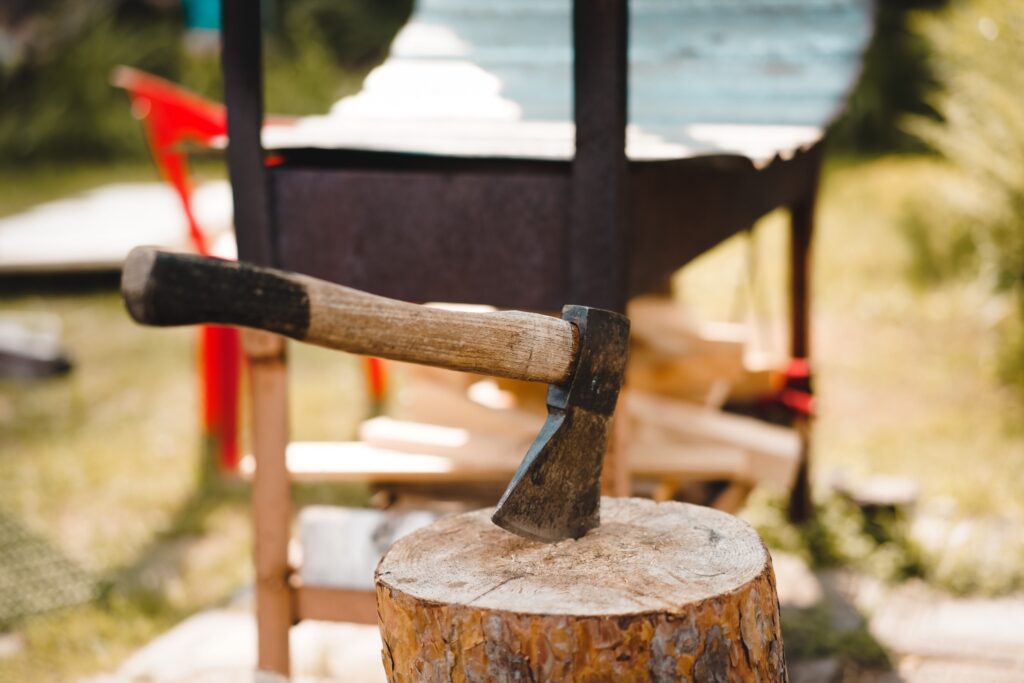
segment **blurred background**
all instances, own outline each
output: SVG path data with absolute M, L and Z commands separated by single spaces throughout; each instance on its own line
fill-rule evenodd
M 741 511 L 801 582 L 819 587 L 819 596 L 784 608 L 785 643 L 790 659 L 817 662 L 821 672 L 803 680 L 897 680 L 906 675 L 908 650 L 890 636 L 902 629 L 871 619 L 878 601 L 976 606 L 963 623 L 1020 626 L 1024 569 L 1024 70 L 1024 7 L 1000 0 L 888 0 L 877 5 L 873 38 L 849 104 L 829 131 L 814 251 L 813 331 L 817 415 L 813 425 L 815 517 L 797 526 L 786 521 L 784 492 L 758 488 Z M 33 273 L 11 266 L 0 280 L 0 681 L 73 681 L 115 670 L 130 654 L 191 614 L 240 599 L 252 577 L 246 483 L 217 474 L 218 445 L 202 433 L 195 330 L 151 331 L 128 321 L 110 269 Z M 96 227 L 66 237 L 84 244 L 104 239 L 104 219 L 70 200 L 103 190 L 118 221 L 158 223 L 156 205 L 177 217 L 178 205 L 130 189 L 161 182 L 136 112 L 110 76 L 120 64 L 150 72 L 218 102 L 223 99 L 214 13 L 203 3 L 172 0 L 9 0 L 0 7 L 0 260 L 23 246 L 11 225 L 45 206 Z M 281 114 L 315 114 L 358 89 L 412 10 L 412 0 L 274 0 L 265 2 L 266 110 Z M 753 287 L 752 303 L 741 317 L 756 329 L 779 327 L 787 309 L 787 219 L 775 212 L 686 267 L 673 278 L 673 295 L 701 320 L 736 320 L 736 288 Z M 305 440 L 350 440 L 369 410 L 362 363 L 346 355 L 292 345 L 292 422 L 294 434 Z M 367 505 L 372 492 L 360 485 L 295 485 L 296 502 Z M 189 157 L 198 189 L 221 197 L 226 173 L 221 153 L 199 148 Z M 1020 662 L 998 649 L 991 657 L 979 651 L 980 680 L 1024 680 Z M 201 217 L 230 229 L 230 215 L 214 199 Z

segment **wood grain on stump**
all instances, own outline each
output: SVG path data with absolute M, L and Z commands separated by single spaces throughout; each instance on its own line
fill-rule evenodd
M 739 519 L 711 509 L 673 502 L 606 498 L 602 502 L 602 526 L 580 539 L 547 544 L 522 539 L 491 524 L 489 509 L 445 518 L 398 541 L 378 564 L 376 586 L 385 668 L 390 681 L 787 681 L 773 571 L 769 556 L 755 531 Z

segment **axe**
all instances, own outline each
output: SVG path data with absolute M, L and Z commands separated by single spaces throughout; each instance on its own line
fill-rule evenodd
M 162 326 L 210 323 L 256 328 L 325 347 L 374 356 L 508 378 L 548 383 L 547 419 L 500 500 L 491 520 L 498 526 L 525 537 L 547 542 L 580 537 L 599 524 L 600 479 L 611 419 L 624 374 L 628 354 L 629 320 L 618 313 L 581 306 L 564 306 L 561 318 L 517 311 L 477 313 L 442 310 L 385 298 L 302 275 L 230 261 L 160 251 L 150 247 L 137 247 L 127 256 L 122 275 L 122 292 L 129 314 L 140 324 Z

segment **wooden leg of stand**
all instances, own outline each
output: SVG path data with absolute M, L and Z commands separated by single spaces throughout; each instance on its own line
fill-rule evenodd
M 810 306 L 812 270 L 811 245 L 815 218 L 814 214 L 817 185 L 817 171 L 811 189 L 803 199 L 790 206 L 791 223 L 791 357 L 809 359 L 810 349 Z M 795 522 L 806 521 L 813 512 L 810 488 L 810 465 L 807 424 L 795 425 L 802 430 L 803 445 L 800 463 L 791 496 L 789 508 L 789 518 Z M 799 418 L 805 424 L 806 418 Z
M 290 490 L 285 455 L 288 438 L 287 405 L 287 373 L 283 338 L 246 330 L 244 342 L 249 362 L 252 414 L 253 453 L 256 465 L 252 485 L 252 507 L 254 536 L 256 613 L 258 636 L 258 669 L 288 676 L 289 672 L 289 629 L 293 622 L 292 603 L 288 578 L 289 571 L 287 554 L 291 520 Z
M 735 514 L 742 508 L 754 487 L 749 483 L 741 481 L 734 481 L 717 496 L 712 504 L 712 508 L 731 514 Z

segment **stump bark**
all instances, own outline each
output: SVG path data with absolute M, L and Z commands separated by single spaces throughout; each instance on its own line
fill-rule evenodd
M 375 576 L 385 670 L 390 681 L 693 681 L 734 681 L 787 682 L 776 589 L 770 558 L 756 532 L 742 521 L 716 510 L 674 502 L 603 498 L 600 527 L 580 539 L 547 544 L 522 539 L 491 524 L 489 509 L 445 518 L 398 541 L 381 560 Z

